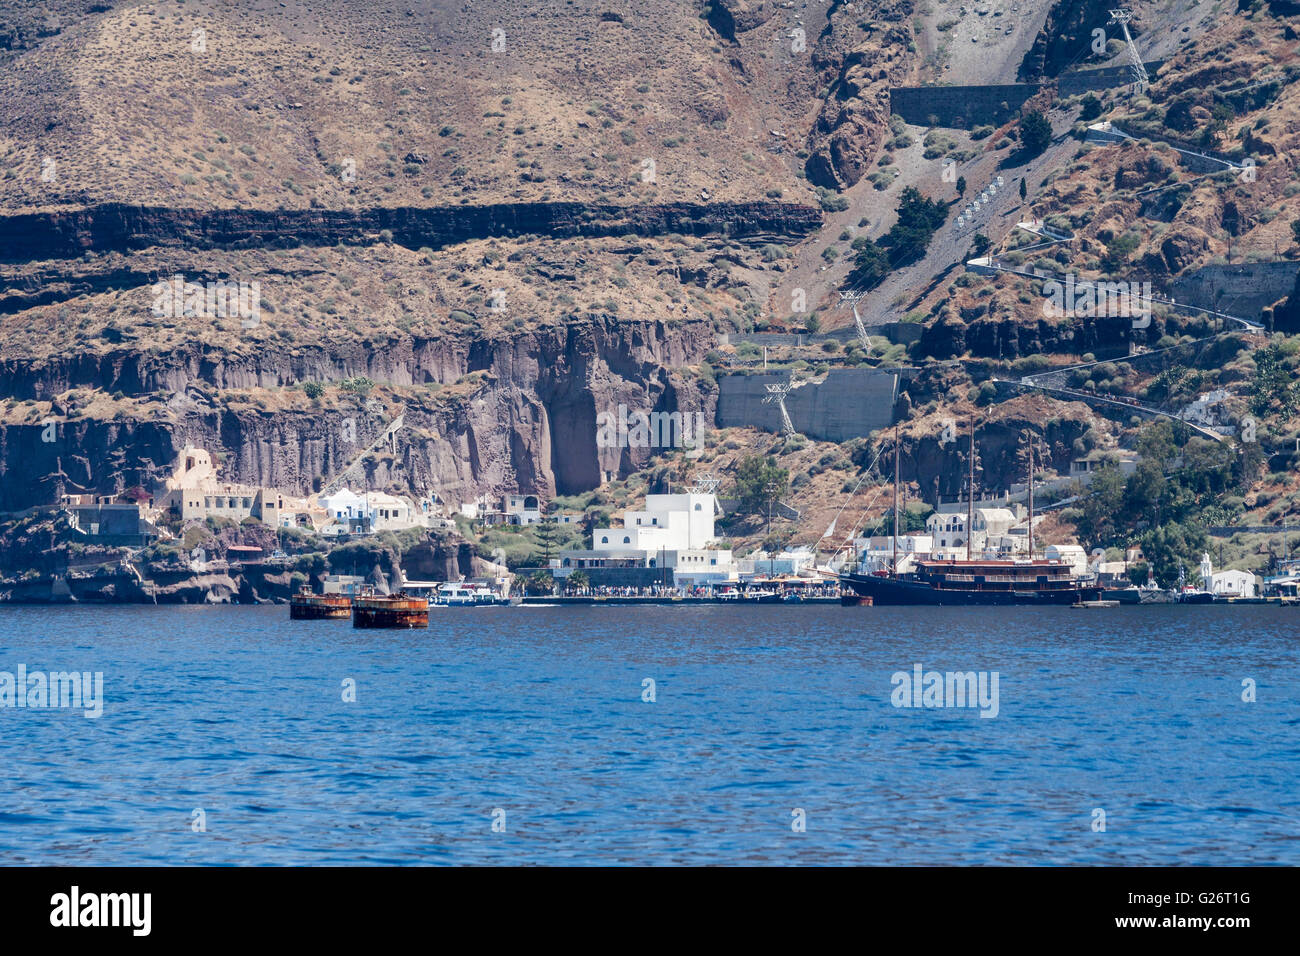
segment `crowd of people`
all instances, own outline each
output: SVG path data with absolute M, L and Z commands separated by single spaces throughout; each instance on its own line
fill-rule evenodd
M 840 593 L 839 584 L 832 582 L 785 588 L 779 586 L 751 584 L 747 586 L 734 584 L 719 586 L 708 585 L 678 586 L 667 584 L 658 584 L 650 586 L 597 586 L 587 585 L 575 586 L 566 584 L 557 588 L 556 594 L 568 597 L 674 598 L 678 597 L 703 599 L 719 597 L 724 589 L 743 595 L 748 591 L 773 590 L 782 595 L 794 593 L 805 597 L 838 597 Z

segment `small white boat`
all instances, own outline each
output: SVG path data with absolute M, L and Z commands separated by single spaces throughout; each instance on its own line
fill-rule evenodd
M 509 602 L 487 586 L 480 584 L 473 589 L 474 601 L 475 605 L 480 606 L 494 606 L 504 604 L 508 604 Z
M 449 582 L 439 587 L 435 600 L 436 604 L 442 606 L 472 606 L 476 603 L 474 590 L 462 584 Z

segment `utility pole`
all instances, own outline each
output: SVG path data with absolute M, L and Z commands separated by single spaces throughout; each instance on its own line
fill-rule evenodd
M 790 380 L 783 383 L 764 385 L 768 395 L 762 400 L 762 404 L 770 404 L 774 402 L 778 405 L 782 420 L 782 430 L 785 435 L 795 435 L 795 430 L 785 402 L 786 397 L 794 386 L 793 371 Z
M 1140 94 L 1146 91 L 1150 83 L 1148 75 L 1140 55 L 1128 29 L 1128 25 L 1132 18 L 1132 14 L 1128 9 L 1110 9 L 1111 22 L 1119 25 L 1123 33 L 1128 53 L 1130 69 L 1134 84 L 1136 93 Z

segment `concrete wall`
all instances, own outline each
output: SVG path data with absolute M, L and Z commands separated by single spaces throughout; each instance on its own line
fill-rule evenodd
M 1300 270 L 1300 261 L 1279 261 L 1207 266 L 1173 280 L 1170 284 L 1169 293 L 1181 304 L 1185 303 L 1202 308 L 1210 308 L 1243 318 L 1259 320 L 1262 309 L 1290 294 Z
M 911 124 L 927 126 L 934 124 L 947 127 L 970 128 L 980 125 L 999 125 L 1015 115 L 1026 101 L 1038 93 L 1041 88 L 1037 83 L 993 86 L 937 86 L 894 88 L 890 90 L 890 110 Z
M 845 441 L 893 425 L 899 377 L 894 373 L 867 369 L 831 369 L 822 384 L 806 384 L 791 391 L 785 400 L 795 429 L 808 437 L 829 441 Z M 716 418 L 719 427 L 756 427 L 778 433 L 783 426 L 778 404 L 762 404 L 767 395 L 765 385 L 788 381 L 785 375 L 766 374 L 762 375 L 728 375 L 719 378 L 720 394 Z
M 1073 72 L 1041 83 L 974 86 L 936 86 L 895 88 L 890 90 L 891 112 L 916 125 L 930 125 L 933 116 L 940 126 L 966 128 L 981 125 L 999 125 L 1014 117 L 1026 101 L 1048 86 L 1056 86 L 1059 96 L 1063 97 L 1120 86 L 1129 82 L 1130 77 L 1127 66 Z M 1163 61 L 1151 61 L 1146 64 L 1149 73 L 1154 74 Z
M 724 333 L 719 336 L 720 345 L 738 345 L 742 343 L 747 343 L 759 346 L 801 346 L 806 344 L 815 337 L 806 333 Z

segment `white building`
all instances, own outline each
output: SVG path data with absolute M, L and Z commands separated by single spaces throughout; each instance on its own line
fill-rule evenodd
M 355 493 L 345 487 L 319 499 L 319 503 L 335 521 L 345 525 L 357 521 L 362 521 L 366 516 L 366 500 L 364 496 Z
M 858 558 L 860 570 L 869 573 L 873 571 L 889 569 L 894 559 L 895 547 L 893 534 L 855 538 L 855 548 Z M 903 573 L 911 570 L 916 556 L 928 556 L 935 548 L 934 536 L 928 534 L 911 533 L 898 536 L 897 540 L 898 572 Z
M 685 587 L 709 585 L 737 580 L 737 573 L 731 549 L 689 549 L 673 552 L 667 566 L 673 569 L 674 584 Z
M 738 562 L 738 570 L 742 576 L 749 575 L 768 576 L 781 575 L 797 575 L 815 566 L 816 553 L 807 547 L 777 552 L 767 552 L 758 550 Z
M 542 503 L 538 496 L 529 494 L 507 493 L 500 499 L 492 499 L 484 494 L 474 501 L 460 504 L 458 513 L 472 520 L 480 520 L 489 525 L 511 524 L 516 525 L 526 525 L 540 522 L 542 518 Z
M 1009 532 L 1020 522 L 1016 514 L 1007 508 L 977 508 L 973 510 L 974 535 L 971 539 L 971 551 L 973 555 L 982 555 L 986 548 L 995 552 L 1007 553 L 1012 551 L 1027 550 L 1027 536 L 1023 538 L 1023 543 Z M 964 508 L 960 510 L 936 511 L 927 520 L 927 531 L 933 540 L 933 551 L 940 552 L 964 551 L 967 543 L 967 513 Z
M 541 504 L 540 499 L 535 495 L 508 494 L 504 496 L 502 511 L 505 516 L 506 523 L 518 525 L 527 525 L 542 521 Z
M 714 522 L 717 506 L 714 494 L 687 494 L 647 495 L 645 511 L 625 511 L 622 528 L 597 528 L 593 536 L 593 550 L 680 551 L 705 548 L 714 538 Z
M 429 527 L 441 522 L 430 503 L 425 501 L 418 507 L 408 499 L 374 491 L 358 494 L 345 487 L 320 499 L 320 506 L 325 509 L 334 523 L 324 530 L 326 534 L 368 533 L 386 530 L 402 530 L 414 527 Z
M 1215 595 L 1226 598 L 1231 597 L 1254 598 L 1258 594 L 1255 575 L 1247 571 L 1235 570 L 1227 570 L 1211 573 L 1211 589 Z
M 1075 576 L 1084 576 L 1088 570 L 1088 557 L 1083 547 L 1076 544 L 1052 544 L 1045 549 L 1045 556 L 1050 560 L 1062 561 L 1070 566 Z
M 712 547 L 715 537 L 714 521 L 719 508 L 714 494 L 685 493 L 648 495 L 644 510 L 629 510 L 624 513 L 622 527 L 595 528 L 591 549 L 563 551 L 550 563 L 555 577 L 565 577 L 577 570 L 588 572 L 615 569 L 623 573 L 633 569 L 672 569 L 674 582 L 680 586 L 736 581 L 737 573 L 731 550 Z
M 422 515 L 417 517 L 409 500 L 378 492 L 366 492 L 365 497 L 365 512 L 370 521 L 371 531 L 390 530 L 401 530 L 423 524 Z

